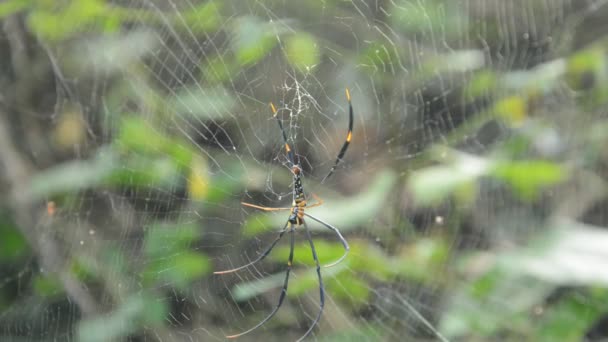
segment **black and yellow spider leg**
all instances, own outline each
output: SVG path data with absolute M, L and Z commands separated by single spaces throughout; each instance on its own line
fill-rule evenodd
M 346 88 L 345 91 L 349 107 L 349 126 L 346 138 L 344 143 L 332 167 L 327 175 L 323 179 L 321 182 L 322 183 L 328 178 L 332 175 L 339 163 L 344 156 L 348 148 L 352 138 L 353 124 L 354 120 L 354 116 L 350 93 L 348 88 Z
M 347 256 L 350 249 L 348 243 L 345 238 L 341 235 L 340 231 L 335 227 L 311 215 L 307 213 L 304 213 L 304 215 L 323 225 L 325 227 L 335 232 L 343 245 L 345 252 L 342 257 L 341 257 L 336 261 L 324 266 L 325 267 L 330 267 L 334 266 L 339 263 Z
M 263 260 L 272 250 L 278 242 L 283 236 L 286 231 L 287 231 L 288 223 L 286 223 L 282 230 L 279 233 L 279 234 L 267 249 L 254 260 L 250 262 L 249 263 L 236 268 L 222 271 L 220 271 L 212 272 L 215 274 L 225 274 L 235 272 L 240 270 L 251 266 Z
M 303 223 L 310 246 L 313 258 L 316 264 L 316 270 L 318 277 L 319 286 L 320 302 L 320 306 L 319 311 L 315 319 L 309 328 L 304 335 L 297 340 L 297 342 L 300 342 L 306 338 L 312 331 L 315 327 L 319 321 L 323 312 L 325 301 L 325 297 L 324 286 L 320 269 L 320 265 L 310 231 L 305 221 Z
M 286 296 L 287 292 L 289 277 L 293 262 L 294 250 L 295 245 L 294 230 L 294 226 L 288 222 L 286 227 L 289 227 L 290 237 L 290 252 L 287 264 L 287 268 L 284 282 L 279 299 L 278 303 L 270 314 L 263 320 L 253 327 L 241 333 L 233 335 L 226 336 L 226 338 L 236 338 L 244 335 L 260 327 L 268 321 L 274 316 L 281 306 Z
M 290 164 L 291 163 L 290 167 L 293 167 L 295 164 L 294 155 L 293 151 L 288 143 L 286 133 L 284 129 L 281 121 L 278 117 L 278 113 L 273 103 L 271 101 L 270 105 L 273 115 L 276 119 L 282 134 L 283 139 L 284 143 L 285 149 L 287 153 Z

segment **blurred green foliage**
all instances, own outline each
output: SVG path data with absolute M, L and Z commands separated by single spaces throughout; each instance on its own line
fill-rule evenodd
M 0 219 L 0 236 L 3 236 L 0 240 L 0 262 L 5 263 L 13 262 L 28 255 L 30 252 L 26 241 L 19 231 L 10 220 L 8 217 L 3 215 L 2 219 Z
M 176 288 L 185 290 L 191 281 L 211 272 L 211 264 L 208 258 L 204 254 L 188 250 L 188 247 L 192 244 L 199 238 L 201 233 L 200 228 L 194 225 L 179 226 L 171 225 L 163 226 L 153 226 L 148 229 L 144 243 L 144 250 L 146 255 L 153 261 L 147 265 L 143 272 L 144 277 L 149 284 L 154 284 L 160 281 L 171 282 Z
M 497 158 L 486 160 L 476 157 L 459 154 L 453 157 L 447 157 L 447 159 L 454 159 L 453 163 L 430 167 L 425 169 L 417 170 L 410 179 L 410 187 L 415 195 L 416 200 L 422 205 L 437 203 L 444 200 L 451 194 L 461 195 L 465 192 L 474 191 L 476 182 L 483 177 L 492 177 L 509 185 L 516 195 L 527 201 L 537 199 L 541 191 L 566 179 L 568 173 L 563 166 L 547 161 L 536 160 L 520 161 L 502 161 Z M 446 150 L 442 149 L 446 153 L 451 153 Z
M 148 293 L 139 293 L 127 298 L 116 308 L 110 313 L 106 315 L 83 321 L 80 326 L 78 332 L 78 339 L 84 341 L 104 341 L 122 339 L 137 332 L 140 328 L 162 325 L 168 312 L 166 305 L 162 299 Z
M 286 55 L 287 59 L 292 65 L 305 70 L 309 70 L 319 63 L 320 57 L 320 53 L 317 42 L 312 35 L 300 33 L 292 36 L 290 36 L 286 44 Z
M 345 325 L 322 341 L 391 339 L 391 319 L 402 317 L 385 309 L 394 297 L 380 295 L 380 289 L 407 297 L 406 286 L 428 289 L 437 297 L 415 307 L 432 307 L 433 324 L 444 337 L 460 340 L 581 340 L 606 315 L 607 285 L 604 279 L 572 271 L 558 278 L 544 262 L 572 255 L 554 234 L 559 228 L 555 218 L 584 201 L 600 206 L 608 188 L 604 182 L 608 123 L 602 114 L 608 100 L 605 38 L 598 37 L 591 45 L 561 49 L 534 65 L 501 65 L 503 51 L 499 43 L 509 44 L 494 16 L 480 17 L 455 2 L 436 0 L 395 2 L 382 9 L 385 18 L 359 22 L 349 19 L 347 30 L 308 23 L 310 11 L 322 12 L 321 18 L 354 18 L 362 10 L 342 1 L 303 5 L 281 4 L 281 11 L 257 11 L 239 3 L 210 1 L 169 9 L 152 2 L 140 8 L 102 0 L 25 1 L 8 0 L 0 4 L 0 19 L 22 14 L 29 34 L 63 58 L 58 62 L 68 77 L 53 73 L 63 88 L 83 81 L 83 94 L 103 84 L 103 100 L 91 105 L 73 95 L 56 113 L 74 135 L 62 140 L 59 127 L 54 131 L 56 156 L 35 174 L 24 191 L 37 201 L 57 202 L 58 212 L 34 213 L 52 222 L 44 232 L 65 245 L 66 270 L 86 288 L 100 293 L 101 314 L 78 318 L 77 328 L 66 328 L 81 341 L 103 341 L 162 335 L 183 323 L 170 322 L 179 305 L 193 305 L 214 335 L 233 328 L 240 314 L 245 322 L 259 313 L 254 300 L 279 289 L 284 280 L 284 268 L 237 279 L 212 277 L 225 255 L 241 260 L 254 239 L 267 240 L 266 233 L 284 226 L 287 213 L 237 212 L 240 200 L 259 197 L 270 188 L 290 189 L 290 170 L 267 165 L 268 153 L 255 144 L 274 148 L 276 140 L 265 140 L 266 131 L 246 132 L 276 88 L 293 98 L 293 89 L 280 88 L 287 76 L 297 79 L 312 76 L 326 94 L 345 85 L 331 78 L 342 72 L 351 80 L 357 117 L 352 152 L 357 153 L 334 184 L 342 184 L 350 195 L 340 195 L 312 178 L 305 179 L 307 192 L 318 193 L 327 203 L 312 214 L 340 228 L 351 244 L 350 254 L 340 265 L 322 269 L 327 291 L 334 301 L 348 321 L 366 320 L 372 311 L 381 317 L 354 327 Z M 35 300 L 49 307 L 69 295 L 60 276 L 27 263 L 36 255 L 8 213 L 0 219 L 0 274 L 0 309 L 9 312 L 21 304 L 11 291 L 24 281 Z M 294 272 L 298 276 L 289 285 L 288 299 L 304 302 L 318 293 L 318 282 L 310 249 L 299 227 Z M 330 231 L 308 219 L 322 266 L 339 258 L 345 251 Z M 450 121 L 450 128 L 422 127 L 421 131 L 438 129 L 440 138 L 422 143 L 419 151 L 408 151 L 409 139 L 421 142 L 426 135 L 404 129 L 417 114 L 421 123 Z M 601 254 L 592 244 L 606 237 L 599 225 L 574 249 Z M 263 264 L 285 266 L 290 247 L 278 246 Z M 482 136 L 488 126 L 497 126 L 504 135 L 493 132 L 480 150 L 467 143 Z M 206 42 L 180 52 L 179 37 Z M 403 318 L 400 329 L 422 326 L 419 318 Z M 333 136 L 326 114 L 318 116 L 326 136 Z M 583 184 L 592 184 L 598 198 L 586 199 Z M 271 205 L 289 206 L 291 194 L 278 201 L 266 196 Z M 320 134 L 303 119 L 301 129 Z M 314 143 L 307 156 L 315 163 Z M 13 278 L 14 269 L 30 271 Z M 435 101 L 446 107 L 432 112 Z M 563 231 L 585 231 L 577 225 Z M 482 45 L 472 44 L 483 32 Z M 274 1 L 260 1 L 263 5 L 278 6 Z M 543 11 L 537 0 L 529 6 Z M 423 228 L 420 217 L 431 218 Z M 565 240 L 580 241 L 567 233 Z M 166 293 L 180 298 L 176 304 Z M 449 112 L 448 119 L 434 116 Z M 84 57 L 86 48 L 96 52 Z

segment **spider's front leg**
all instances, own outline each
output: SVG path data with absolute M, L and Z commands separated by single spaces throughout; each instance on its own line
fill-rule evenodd
M 318 202 L 311 205 L 307 205 L 307 208 L 311 208 L 316 207 L 323 205 L 324 201 L 316 195 L 313 193 L 311 193 L 311 196 Z
M 293 208 L 277 208 L 260 206 L 244 202 L 241 202 L 242 205 L 265 211 L 277 211 L 290 210 Z

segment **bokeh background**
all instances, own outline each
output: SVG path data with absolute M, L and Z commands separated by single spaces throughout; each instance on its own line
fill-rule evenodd
M 319 195 L 326 203 L 309 211 L 341 230 L 352 248 L 344 262 L 322 270 L 327 295 L 324 313 L 309 341 L 596 341 L 608 339 L 608 234 L 607 227 L 608 127 L 608 0 L 328 0 L 324 1 L 68 0 L 4 0 L 0 10 L 0 341 L 221 341 L 258 323 L 276 306 L 290 248 L 286 237 L 265 261 L 232 275 L 211 274 L 252 261 L 272 241 L 287 219 L 286 212 L 266 213 L 243 207 L 241 202 L 284 207 L 292 202 L 292 180 L 279 130 L 268 105 L 273 101 L 302 168 L 305 193 Z M 285 302 L 273 320 L 239 340 L 295 341 L 309 328 L 319 308 L 318 284 L 306 234 L 298 227 L 293 272 Z M 343 247 L 330 230 L 309 222 L 322 265 L 341 257 Z M 356 119 L 351 147 L 333 175 L 322 184 L 346 136 L 349 112 L 344 88 L 350 89 Z

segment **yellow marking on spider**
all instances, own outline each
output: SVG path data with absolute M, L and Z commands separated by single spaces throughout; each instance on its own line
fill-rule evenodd
M 268 103 L 270 104 L 271 109 L 273 113 L 273 116 L 276 116 L 277 115 L 277 111 L 273 103 L 272 102 Z
M 348 88 L 345 88 L 346 96 L 348 101 L 349 101 L 350 103 L 351 99 L 350 93 Z
M 350 142 L 352 137 L 352 131 L 349 131 L 347 136 L 346 139 L 347 142 Z
M 285 144 L 285 148 L 287 152 L 291 152 L 291 149 L 289 145 L 287 144 Z

